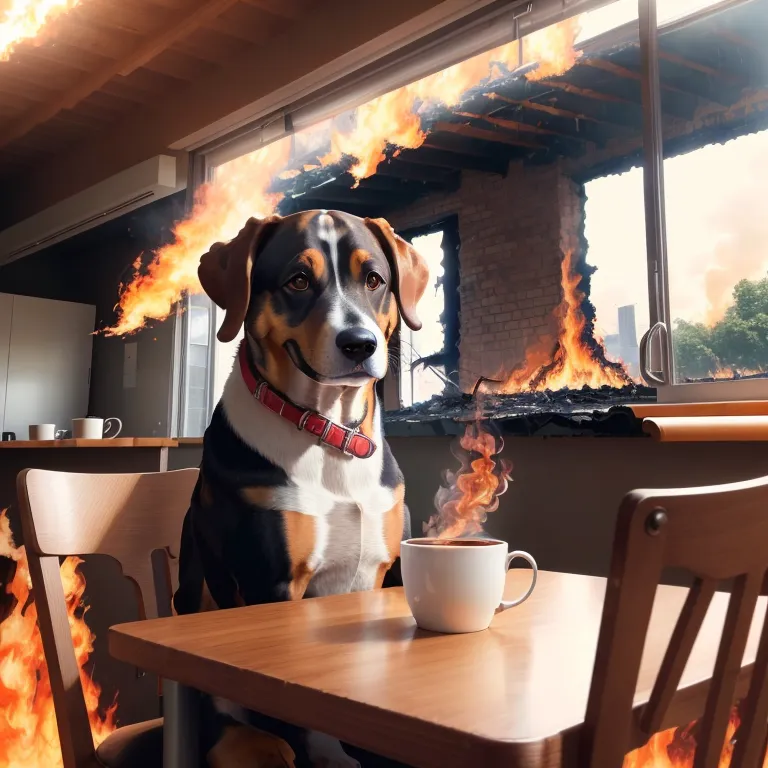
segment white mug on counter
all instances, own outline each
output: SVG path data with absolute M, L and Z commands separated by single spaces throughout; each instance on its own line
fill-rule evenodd
M 74 438 L 91 439 L 114 438 L 118 436 L 122 428 L 122 423 L 120 419 L 116 417 L 112 417 L 105 419 L 88 417 L 86 418 L 78 418 L 72 420 Z M 112 423 L 117 423 L 117 428 L 114 434 L 107 435 Z
M 29 440 L 34 441 L 40 441 L 55 440 L 55 424 L 39 424 L 37 425 L 29 425 Z

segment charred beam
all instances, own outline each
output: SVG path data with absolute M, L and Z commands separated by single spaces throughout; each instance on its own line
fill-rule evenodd
M 715 30 L 714 35 L 743 49 L 750 50 L 763 56 L 765 52 L 765 47 L 733 31 L 725 28 Z
M 578 112 L 535 102 L 528 100 L 522 100 L 514 99 L 494 93 L 487 93 L 487 97 L 510 105 L 519 106 L 523 108 L 542 112 L 554 116 L 577 120 L 583 120 L 606 125 L 615 125 L 619 127 L 626 127 L 619 124 L 613 124 L 601 119 Z
M 537 84 L 546 87 L 563 91 L 570 94 L 581 96 L 585 98 L 610 103 L 626 105 L 630 105 L 634 107 L 639 107 L 638 103 L 619 96 L 577 86 L 567 82 L 562 81 L 540 80 Z
M 306 201 L 318 202 L 325 201 L 339 203 L 350 203 L 362 205 L 382 205 L 392 202 L 392 195 L 385 192 L 367 189 L 346 187 L 335 184 L 326 184 L 308 191 L 307 193 L 301 196 Z
M 598 58 L 591 58 L 589 59 L 581 60 L 580 64 L 592 67 L 609 73 L 624 79 L 629 79 L 639 83 L 642 81 L 640 73 L 621 66 L 607 60 Z M 699 93 L 689 89 L 684 89 L 663 81 L 659 84 L 663 91 L 680 95 L 690 98 L 692 97 L 711 104 L 719 103 Z
M 466 117 L 483 121 L 507 130 L 532 133 L 536 135 L 545 136 L 561 137 L 582 142 L 588 142 L 586 138 L 574 134 L 536 126 L 525 123 L 504 118 L 495 117 L 489 114 L 478 114 L 462 112 L 455 112 L 454 115 Z
M 387 176 L 414 182 L 420 182 L 450 187 L 459 182 L 459 175 L 454 171 L 440 167 L 420 166 L 413 166 L 394 158 L 388 162 L 382 163 L 378 166 L 376 176 Z
M 433 166 L 456 170 L 469 170 L 506 176 L 509 161 L 488 157 L 481 157 L 458 153 L 441 148 L 425 146 L 417 150 L 405 150 L 397 157 L 401 162 L 411 164 L 423 166 Z
M 537 150 L 548 150 L 547 146 L 539 143 L 519 138 L 503 132 L 479 128 L 468 124 L 443 122 L 437 122 L 433 128 L 435 132 L 453 133 L 462 136 L 491 142 L 504 144 L 509 146 Z
M 746 87 L 747 83 L 743 78 L 727 73 L 699 62 L 693 61 L 677 54 L 666 51 L 659 51 L 659 59 L 663 60 L 681 67 L 700 72 L 714 78 L 738 88 Z

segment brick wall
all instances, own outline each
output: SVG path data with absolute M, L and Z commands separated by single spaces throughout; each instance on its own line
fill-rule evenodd
M 541 337 L 552 333 L 552 312 L 560 300 L 560 263 L 564 249 L 580 250 L 583 221 L 583 202 L 581 187 L 563 174 L 559 165 L 528 167 L 511 165 L 506 178 L 475 172 L 463 172 L 461 188 L 454 193 L 430 195 L 389 217 L 394 227 L 400 229 L 427 224 L 449 214 L 458 214 L 461 243 L 460 260 L 460 373 L 462 388 L 471 387 L 479 375 L 493 377 L 504 371 L 509 371 L 524 360 L 526 348 Z

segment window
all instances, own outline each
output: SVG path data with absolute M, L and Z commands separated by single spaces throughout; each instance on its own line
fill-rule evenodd
M 763 107 L 754 107 L 754 99 L 768 87 L 768 66 L 759 47 L 768 29 L 768 2 L 755 0 L 722 8 L 719 13 L 695 16 L 670 45 L 672 34 L 661 29 L 659 39 L 659 64 L 661 85 L 695 96 L 698 108 L 690 121 L 665 121 L 663 128 L 663 180 L 659 196 L 664 216 L 661 222 L 662 247 L 654 296 L 658 309 L 657 323 L 649 337 L 657 358 L 652 374 L 659 379 L 659 398 L 666 401 L 739 399 L 768 396 L 768 222 L 762 211 L 768 190 L 768 124 Z
M 728 3 L 711 0 L 614 0 L 591 10 L 588 0 L 571 4 L 579 12 L 564 19 L 561 1 L 493 5 L 492 15 L 455 29 L 404 49 L 400 63 L 390 57 L 360 77 L 310 99 L 199 154 L 217 204 L 226 214 L 217 239 L 234 236 L 248 216 L 326 208 L 385 218 L 423 250 L 435 276 L 421 310 L 426 328 L 415 334 L 404 328 L 400 342 L 400 405 L 412 405 L 456 388 L 469 392 L 479 377 L 497 380 L 505 392 L 568 386 L 619 386 L 634 380 L 657 385 L 660 399 L 720 399 L 721 387 L 737 387 L 729 397 L 747 397 L 768 365 L 762 300 L 766 294 L 763 219 L 754 209 L 765 196 L 765 143 L 767 67 L 760 43 L 768 18 L 768 0 Z M 209 335 L 206 407 L 217 401 L 234 355 Z M 201 395 L 190 379 L 201 380 L 202 345 L 188 341 L 187 429 L 198 429 Z M 207 308 L 212 329 L 218 324 L 217 312 L 202 298 L 191 307 Z
M 458 390 L 458 282 L 459 266 L 458 222 L 455 216 L 419 230 L 400 232 L 401 236 L 412 244 L 426 260 L 430 273 L 430 283 L 419 306 L 419 315 L 423 327 L 417 332 L 401 323 L 399 334 L 399 373 L 400 405 L 406 407 L 425 401 L 448 390 Z

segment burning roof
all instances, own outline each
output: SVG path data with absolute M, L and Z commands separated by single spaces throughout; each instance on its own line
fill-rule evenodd
M 638 36 L 636 22 L 611 31 L 575 49 L 578 17 L 533 34 L 523 40 L 522 57 L 516 41 L 373 100 L 345 115 L 279 141 L 217 169 L 215 182 L 200 191 L 191 217 L 176 226 L 176 242 L 160 250 L 146 273 L 137 274 L 121 295 L 119 321 L 108 333 L 120 335 L 136 331 L 148 320 L 164 320 L 185 291 L 200 292 L 196 272 L 199 257 L 214 241 L 231 239 L 249 216 L 277 211 L 284 214 L 312 208 L 339 208 L 355 214 L 384 216 L 430 192 L 457 188 L 464 170 L 504 175 L 510 162 L 545 163 L 565 158 L 577 176 L 597 176 L 638 162 L 642 149 L 642 116 Z M 752 102 L 744 113 L 733 110 L 748 88 L 766 87 L 763 69 L 745 62 L 745 47 L 728 41 L 722 34 L 749 36 L 757 18 L 765 18 L 768 0 L 755 0 L 694 24 L 674 24 L 662 31 L 662 106 L 669 131 L 694 124 L 694 118 L 704 120 L 696 131 L 707 133 L 726 113 L 743 133 L 768 124 L 768 97 Z M 681 147 L 696 138 L 684 129 L 679 138 L 669 140 L 667 147 Z M 578 165 L 589 156 L 589 168 Z

